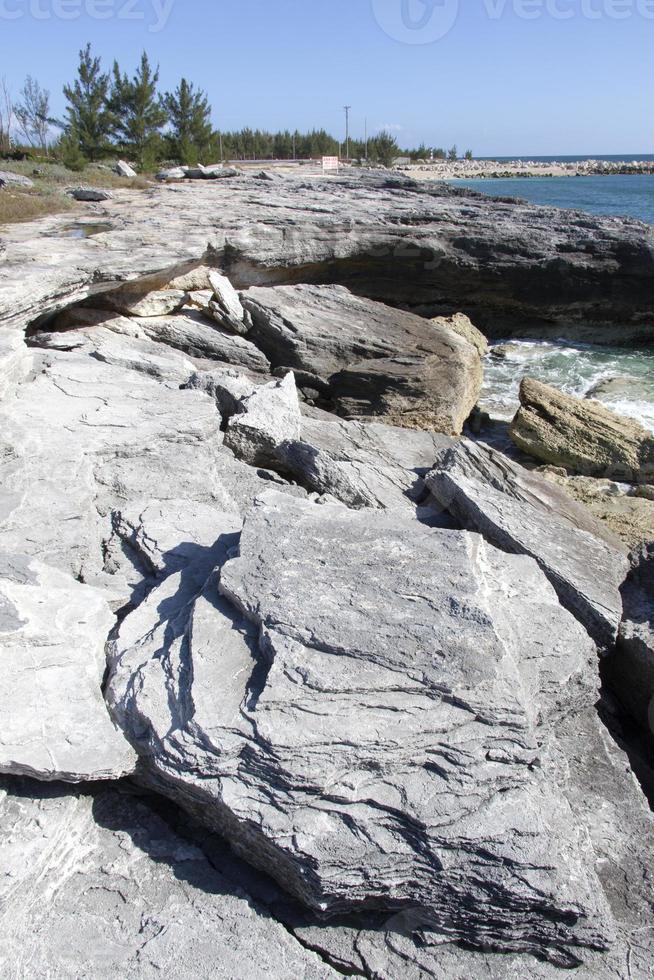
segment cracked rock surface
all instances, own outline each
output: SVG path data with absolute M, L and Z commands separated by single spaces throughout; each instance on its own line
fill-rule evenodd
M 652 909 L 654 821 L 647 800 L 647 745 L 642 730 L 651 712 L 651 548 L 631 557 L 582 505 L 494 450 L 457 437 L 479 389 L 484 338 L 460 310 L 480 326 L 585 320 L 642 333 L 653 281 L 651 231 L 637 223 L 540 209 L 382 175 L 264 181 L 237 173 L 229 179 L 116 194 L 97 209 L 111 229 L 85 240 L 64 237 L 65 217 L 10 228 L 0 250 L 0 974 L 9 978 L 154 977 L 326 978 L 344 974 L 379 980 L 556 980 L 648 980 L 654 976 Z

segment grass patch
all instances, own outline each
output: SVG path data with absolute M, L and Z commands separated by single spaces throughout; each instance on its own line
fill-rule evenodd
M 146 177 L 122 178 L 112 172 L 108 165 L 89 164 L 82 172 L 72 172 L 60 163 L 0 160 L 0 170 L 18 174 L 29 178 L 35 183 L 33 188 L 21 188 L 8 185 L 0 189 L 0 225 L 33 220 L 42 217 L 80 208 L 65 192 L 67 188 L 84 185 L 110 190 L 119 189 L 144 190 L 152 186 Z

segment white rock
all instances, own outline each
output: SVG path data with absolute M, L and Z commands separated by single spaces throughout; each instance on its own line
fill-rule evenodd
M 102 594 L 37 561 L 4 552 L 0 554 L 0 633 L 3 639 L 0 666 L 0 772 L 70 782 L 119 778 L 133 771 L 137 757 L 122 734 L 113 727 L 100 690 L 105 669 L 104 646 L 114 618 Z
M 302 418 L 293 374 L 289 373 L 284 379 L 261 386 L 240 402 L 236 414 L 230 420 L 225 437 L 225 445 L 232 449 L 237 457 L 250 464 L 258 466 L 274 465 L 276 460 L 275 450 L 284 441 L 299 439 Z

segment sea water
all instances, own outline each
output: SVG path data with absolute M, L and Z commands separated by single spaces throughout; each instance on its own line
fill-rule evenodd
M 519 406 L 518 392 L 521 379 L 526 376 L 539 380 L 568 394 L 595 399 L 616 413 L 635 419 L 654 432 L 654 348 L 623 348 L 577 344 L 562 339 L 556 342 L 511 340 L 494 344 L 484 364 L 484 386 L 480 402 L 482 408 L 494 417 L 508 419 L 513 417 Z M 504 355 L 499 358 L 494 352 Z
M 642 175 L 583 176 L 575 177 L 488 178 L 450 181 L 458 186 L 464 186 L 491 195 L 520 197 L 534 204 L 547 205 L 570 209 L 580 209 L 597 215 L 624 216 L 654 224 L 654 175 Z
M 629 348 L 583 345 L 562 338 L 559 342 L 533 341 L 507 341 L 506 358 L 487 357 L 485 364 L 485 379 L 482 406 L 496 417 L 511 418 L 517 409 L 519 384 L 522 377 L 531 376 L 572 395 L 595 398 L 617 413 L 636 419 L 648 428 L 654 430 L 654 348 Z M 610 176 L 460 180 L 455 182 L 492 195 L 517 196 L 536 204 L 583 210 L 598 215 L 623 216 L 654 224 L 654 175 L 616 175 Z

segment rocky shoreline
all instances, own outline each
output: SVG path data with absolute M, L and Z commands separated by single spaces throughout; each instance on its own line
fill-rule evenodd
M 654 976 L 651 901 L 654 836 L 651 726 L 654 709 L 654 520 L 635 549 L 558 484 L 579 475 L 654 487 L 654 436 L 602 408 L 525 380 L 509 453 L 488 444 L 489 424 L 477 410 L 487 338 L 467 315 L 485 309 L 486 334 L 512 324 L 591 323 L 601 337 L 622 327 L 652 341 L 654 237 L 646 225 L 500 201 L 387 176 L 265 180 L 237 174 L 223 181 L 156 188 L 145 198 L 122 192 L 88 211 L 101 233 L 70 239 L 64 217 L 9 229 L 0 252 L 0 799 L 2 849 L 0 973 L 7 976 L 235 977 L 514 978 L 609 980 Z
M 596 160 L 564 161 L 517 160 L 511 161 L 477 160 L 438 161 L 431 163 L 423 162 L 407 165 L 401 165 L 398 169 L 422 179 L 477 179 L 555 177 L 573 177 L 635 175 L 654 175 L 654 160 L 627 160 L 619 161 L 598 159 Z

